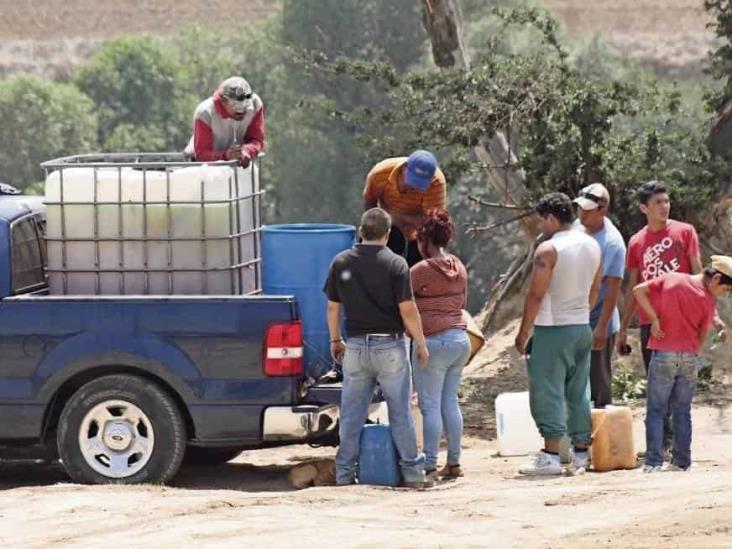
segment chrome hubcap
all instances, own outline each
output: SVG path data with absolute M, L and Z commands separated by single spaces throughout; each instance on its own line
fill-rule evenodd
M 109 423 L 105 426 L 103 439 L 107 447 L 115 451 L 124 451 L 129 447 L 134 438 L 134 435 L 130 425 L 125 422 L 114 421 Z
M 154 433 L 151 422 L 142 410 L 133 404 L 120 400 L 110 400 L 97 405 L 86 414 L 81 424 L 78 439 L 82 455 L 89 466 L 97 472 L 110 478 L 124 478 L 137 474 L 148 462 L 154 449 Z

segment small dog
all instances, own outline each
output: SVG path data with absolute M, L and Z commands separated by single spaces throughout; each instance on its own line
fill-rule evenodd
M 300 489 L 312 486 L 330 486 L 335 485 L 335 462 L 331 459 L 317 459 L 297 464 L 291 468 L 288 475 L 288 480 L 291 486 L 297 489 Z

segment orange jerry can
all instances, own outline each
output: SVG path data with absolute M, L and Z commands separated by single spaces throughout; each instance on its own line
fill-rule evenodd
M 636 467 L 637 456 L 634 445 L 633 428 L 633 417 L 630 408 L 622 406 L 608 406 L 604 409 L 593 409 L 591 413 L 592 435 L 592 448 L 591 461 L 593 470 L 602 472 L 623 469 L 632 469 Z

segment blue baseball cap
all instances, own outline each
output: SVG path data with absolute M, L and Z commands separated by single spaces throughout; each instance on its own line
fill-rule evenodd
M 407 160 L 407 167 L 405 175 L 405 184 L 423 192 L 429 188 L 437 168 L 437 162 L 433 154 L 425 150 L 418 150 L 411 153 Z

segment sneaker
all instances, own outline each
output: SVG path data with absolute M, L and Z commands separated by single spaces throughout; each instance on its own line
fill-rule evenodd
M 589 455 L 587 451 L 574 451 L 573 454 L 572 464 L 575 469 L 587 469 L 589 465 Z
M 533 455 L 532 461 L 520 467 L 519 472 L 520 474 L 533 476 L 554 475 L 562 475 L 562 470 L 559 456 L 548 454 L 542 450 Z
M 661 466 L 654 466 L 646 464 L 645 466 L 644 464 L 643 469 L 642 468 L 643 473 L 654 473 L 663 471 Z
M 683 468 L 673 463 L 670 463 L 665 469 L 666 472 L 684 472 L 689 471 L 690 467 Z
M 435 469 L 433 469 L 429 470 L 425 469 L 425 475 L 427 480 L 429 480 L 436 481 L 439 476 L 440 476 L 439 472 Z

